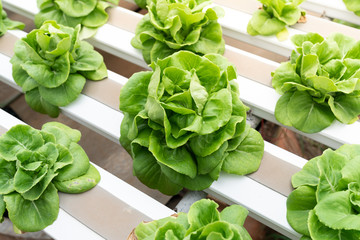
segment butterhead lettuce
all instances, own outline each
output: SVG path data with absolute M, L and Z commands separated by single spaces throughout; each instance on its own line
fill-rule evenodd
M 344 145 L 335 151 L 328 149 L 321 156 L 313 158 L 305 165 L 301 171 L 292 176 L 292 184 L 295 189 L 289 196 L 287 202 L 287 220 L 294 230 L 304 235 L 302 239 L 324 240 L 325 239 L 360 239 L 360 161 L 360 145 Z
M 137 26 L 134 37 L 131 42 L 132 46 L 141 50 L 145 61 L 149 63 L 168 56 L 177 51 L 182 50 L 187 50 L 202 55 L 209 53 L 214 53 L 223 54 L 225 49 L 225 43 L 222 37 L 222 29 L 220 25 L 216 20 L 224 15 L 223 11 L 220 7 L 208 8 L 205 12 L 204 7 L 210 4 L 212 0 L 149 0 L 147 3 L 148 13 L 142 19 Z
M 250 236 L 243 225 L 248 214 L 248 212 L 245 208 L 238 205 L 233 205 L 225 208 L 221 213 L 217 210 L 218 204 L 211 200 L 207 199 L 202 199 L 192 204 L 188 213 L 180 213 L 175 216 L 140 224 L 135 228 L 135 234 L 138 240 L 172 239 L 177 240 L 197 240 L 214 239 L 245 240 L 251 240 Z
M 251 35 L 262 35 L 267 36 L 276 34 L 286 29 L 286 26 L 290 26 L 297 23 L 301 16 L 305 16 L 305 12 L 300 9 L 299 6 L 304 0 L 259 0 L 262 4 L 262 8 L 253 13 L 253 15 L 248 24 L 247 28 L 247 32 Z
M 91 165 L 85 152 L 77 142 L 79 141 L 81 136 L 80 132 L 60 123 L 54 122 L 50 122 L 43 125 L 41 131 L 26 125 L 18 125 L 13 127 L 6 133 L 0 136 L 0 220 L 7 209 L 8 215 L 15 228 L 23 232 L 32 232 L 39 231 L 50 225 L 56 220 L 59 210 L 59 202 L 58 191 L 69 193 L 80 193 L 88 190 L 92 188 L 99 182 L 100 178 L 99 172 Z
M 106 11 L 106 8 L 119 3 L 119 0 L 37 0 L 37 4 L 40 11 L 39 13 L 35 15 L 35 24 L 39 29 L 45 21 L 49 20 L 53 20 L 60 24 L 74 28 L 80 24 L 80 38 L 83 39 L 91 37 L 97 32 L 97 29 L 106 23 L 108 19 L 108 15 Z
M 282 63 L 272 74 L 272 85 L 278 93 L 282 94 L 276 105 L 275 112 L 275 116 L 277 120 L 285 125 L 292 126 L 301 131 L 308 133 L 313 133 L 318 132 L 327 127 L 336 119 L 341 122 L 346 124 L 350 124 L 356 121 L 360 112 L 360 41 L 356 41 L 352 38 L 338 33 L 333 34 L 326 39 L 315 33 L 309 33 L 305 35 L 296 35 L 291 39 L 297 48 L 292 52 L 290 61 Z
M 68 105 L 76 99 L 81 92 L 87 79 L 92 80 L 101 80 L 107 76 L 107 70 L 103 61 L 103 57 L 88 43 L 79 39 L 80 26 L 72 28 L 57 24 L 55 21 L 47 21 L 40 29 L 36 29 L 32 31 L 25 37 L 16 42 L 14 50 L 14 55 L 11 60 L 12 66 L 12 74 L 15 81 L 24 91 L 26 101 L 32 109 L 41 113 L 47 114 L 52 117 L 57 117 L 59 113 L 59 107 Z
M 15 21 L 9 19 L 6 12 L 5 11 L 2 6 L 2 4 L 1 0 L 0 1 L 0 9 L 1 13 L 0 24 L 0 36 L 3 36 L 6 32 L 9 28 L 9 30 L 14 29 L 22 29 L 26 26 L 21 22 Z
M 264 143 L 261 135 L 246 123 L 246 112 L 248 108 L 240 101 L 238 86 L 234 80 L 237 76 L 235 67 L 219 54 L 207 54 L 202 57 L 191 52 L 181 51 L 151 64 L 153 71 L 135 73 L 120 91 L 120 110 L 125 114 L 121 126 L 121 134 L 120 141 L 122 145 L 131 155 L 133 159 L 133 171 L 135 176 L 148 187 L 156 189 L 165 194 L 172 195 L 178 193 L 183 187 L 193 190 L 202 190 L 210 186 L 213 181 L 218 179 L 221 170 L 231 173 L 242 175 L 256 171 L 260 164 L 264 148 Z

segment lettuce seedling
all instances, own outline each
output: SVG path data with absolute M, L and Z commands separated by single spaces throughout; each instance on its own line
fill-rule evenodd
M 210 4 L 212 0 L 181 0 L 177 1 L 167 0 L 148 0 L 147 5 L 149 13 L 144 16 L 137 26 L 134 37 L 131 42 L 132 46 L 141 50 L 145 61 L 149 63 L 168 56 L 177 51 L 182 50 L 188 50 L 201 55 L 209 53 L 214 53 L 223 54 L 225 49 L 225 43 L 222 37 L 222 30 L 220 25 L 216 20 L 224 15 L 223 11 L 220 7 L 208 8 L 205 12 L 204 7 Z
M 287 202 L 287 220 L 294 230 L 304 235 L 302 239 L 324 240 L 325 239 L 360 239 L 360 156 L 360 145 L 344 145 L 335 151 L 328 149 L 321 156 L 313 158 L 305 165 L 301 171 L 292 176 L 292 184 L 295 189 L 289 196 Z
M 212 182 L 218 178 L 221 170 L 231 173 L 242 175 L 256 171 L 260 164 L 264 148 L 264 143 L 260 134 L 246 123 L 246 112 L 248 108 L 240 101 L 238 87 L 235 81 L 237 74 L 234 66 L 219 54 L 208 54 L 202 57 L 191 52 L 181 51 L 150 65 L 154 71 L 141 72 L 134 74 L 120 91 L 120 110 L 125 114 L 121 126 L 121 133 L 120 142 L 133 158 L 133 173 L 148 187 L 157 189 L 165 194 L 172 195 L 178 193 L 183 187 L 193 190 L 202 190 L 210 186 Z
M 56 220 L 59 210 L 59 203 L 58 190 L 67 193 L 80 193 L 88 190 L 94 187 L 100 181 L 100 175 L 96 168 L 91 165 L 85 152 L 77 142 L 79 141 L 81 136 L 80 132 L 60 123 L 54 122 L 50 122 L 43 125 L 41 131 L 26 125 L 18 125 L 13 127 L 6 133 L 0 136 L 0 220 L 7 209 L 8 215 L 14 226 L 14 229 L 24 232 L 32 232 L 39 231 L 50 225 Z
M 360 16 L 360 2 L 356 0 L 343 0 L 343 1 L 345 4 L 346 8 L 350 11 L 354 12 L 356 15 Z
M 202 199 L 192 204 L 188 213 L 180 213 L 175 216 L 140 224 L 135 228 L 135 234 L 138 240 L 167 239 L 181 239 L 185 240 L 196 239 L 220 239 L 243 240 L 250 240 L 252 239 L 249 234 L 243 226 L 243 225 L 248 214 L 248 210 L 241 206 L 237 205 L 233 205 L 225 208 L 221 213 L 217 210 L 218 204 L 211 200 L 207 199 Z
M 59 25 L 54 21 L 48 21 L 39 29 L 33 30 L 25 37 L 16 42 L 14 50 L 14 55 L 11 60 L 14 80 L 21 87 L 25 94 L 26 101 L 32 109 L 41 113 L 47 114 L 52 117 L 57 117 L 59 113 L 59 107 L 68 105 L 78 97 L 82 90 L 86 82 L 86 78 L 90 80 L 101 80 L 107 76 L 107 70 L 102 57 L 89 43 L 79 40 L 79 36 L 80 26 L 78 25 L 75 29 Z
M 275 0 L 277 1 L 269 0 L 259 0 L 262 4 L 262 8 L 253 13 L 253 15 L 248 24 L 247 28 L 247 32 L 251 35 L 262 35 L 267 36 L 276 34 L 284 30 L 286 30 L 286 26 L 290 26 L 296 24 L 300 18 L 306 14 L 305 12 L 298 7 L 304 0 Z
M 7 30 L 16 29 L 23 29 L 25 26 L 26 25 L 21 22 L 10 20 L 7 16 L 7 14 L 4 9 L 3 9 L 1 0 L 0 1 L 0 7 L 1 15 L 2 15 L 0 19 L 0 36 L 3 36 L 6 32 Z
M 297 50 L 293 50 L 290 61 L 282 63 L 272 74 L 272 85 L 278 93 L 283 94 L 277 102 L 275 110 L 275 116 L 278 121 L 288 126 L 292 126 L 301 131 L 308 133 L 313 133 L 318 132 L 327 127 L 336 119 L 345 124 L 350 124 L 356 121 L 360 112 L 360 58 L 359 51 L 360 41 L 356 42 L 353 38 L 340 34 L 333 34 L 326 39 L 315 33 L 309 33 L 305 35 L 297 35 L 293 36 L 292 40 Z
M 80 39 L 83 39 L 91 37 L 96 33 L 98 28 L 104 25 L 108 20 L 108 15 L 106 11 L 106 8 L 119 4 L 119 0 L 37 0 L 37 4 L 40 11 L 39 13 L 35 15 L 35 24 L 39 29 L 45 21 L 49 20 L 53 20 L 60 24 L 71 27 L 75 28 L 79 24 L 81 25 L 80 34 Z

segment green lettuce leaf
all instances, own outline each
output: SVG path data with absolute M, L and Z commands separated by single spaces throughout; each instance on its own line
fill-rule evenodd
M 90 164 L 89 168 L 88 169 L 85 174 L 79 176 L 71 179 L 70 180 L 58 181 L 55 178 L 54 184 L 59 191 L 69 193 L 81 193 L 87 191 L 92 188 L 96 186 L 100 180 L 100 175 L 96 168 L 92 165 Z
M 3 159 L 0 159 L 0 194 L 7 194 L 14 191 L 15 190 L 14 183 L 14 176 L 16 172 L 16 162 L 14 161 L 9 162 Z
M 328 227 L 321 223 L 315 213 L 313 209 L 310 213 L 309 218 L 309 227 L 310 231 L 311 239 L 317 240 L 326 239 L 332 240 L 345 239 L 357 239 L 360 237 L 360 233 L 359 231 L 349 230 L 336 230 Z
M 318 203 L 314 209 L 316 214 L 321 222 L 326 226 L 331 227 L 329 228 L 340 230 L 340 229 L 351 230 L 355 230 L 360 231 L 360 215 L 353 211 L 350 200 L 349 201 L 350 195 L 350 191 L 340 191 L 338 192 L 332 193 L 327 196 Z
M 22 231 L 31 232 L 39 231 L 52 224 L 56 220 L 59 210 L 59 198 L 56 189 L 53 184 L 49 184 L 46 190 L 38 200 L 32 201 L 26 200 L 18 193 L 14 192 L 3 196 L 10 219 L 15 226 Z

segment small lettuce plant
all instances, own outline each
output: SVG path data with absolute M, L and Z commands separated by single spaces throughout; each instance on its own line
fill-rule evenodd
M 7 14 L 4 9 L 3 9 L 1 0 L 0 1 L 0 7 L 1 15 L 2 15 L 0 19 L 0 36 L 3 36 L 6 32 L 7 30 L 16 29 L 22 29 L 26 26 L 21 22 L 10 20 L 7 16 Z
M 41 113 L 47 114 L 52 117 L 57 117 L 59 114 L 59 107 L 66 106 L 75 100 L 81 92 L 87 79 L 92 80 L 101 80 L 107 76 L 107 70 L 103 61 L 103 57 L 88 43 L 79 39 L 80 26 L 75 27 L 75 29 L 57 24 L 55 21 L 48 21 L 39 29 L 33 30 L 25 37 L 16 42 L 14 50 L 14 55 L 11 60 L 12 66 L 12 74 L 15 81 L 24 91 L 26 101 L 32 109 Z
M 343 0 L 344 4 L 345 2 L 346 7 L 348 10 L 353 12 L 357 15 L 360 16 L 360 2 L 356 0 Z
M 193 239 L 213 239 L 246 240 L 250 240 L 252 239 L 243 225 L 248 214 L 248 210 L 241 206 L 237 205 L 233 205 L 225 208 L 221 213 L 217 210 L 218 204 L 211 200 L 207 199 L 202 199 L 192 204 L 188 213 L 180 213 L 176 216 L 172 216 L 162 219 L 140 224 L 135 228 L 135 234 L 138 240 L 172 239 L 190 240 Z
M 41 131 L 26 125 L 16 125 L 0 137 L 0 219 L 3 220 L 3 215 L 6 210 L 8 215 L 13 224 L 15 232 L 32 232 L 39 231 L 50 225 L 56 220 L 59 210 L 59 200 L 58 191 L 69 193 L 81 193 L 92 188 L 100 181 L 100 175 L 96 168 L 91 165 L 85 152 L 77 142 L 79 141 L 81 136 L 80 132 L 60 123 L 54 122 L 50 122 L 43 125 Z
M 83 39 L 91 37 L 96 33 L 98 28 L 105 24 L 108 20 L 108 13 L 106 12 L 106 8 L 119 4 L 119 0 L 37 0 L 37 4 L 40 11 L 39 13 L 35 15 L 35 24 L 39 29 L 45 21 L 49 20 L 53 20 L 60 24 L 71 27 L 75 28 L 77 25 L 81 25 L 80 38 Z
M 350 124 L 357 121 L 360 110 L 360 42 L 341 34 L 333 34 L 326 39 L 315 33 L 309 33 L 305 35 L 297 35 L 293 36 L 292 40 L 297 50 L 293 50 L 290 61 L 282 63 L 272 74 L 272 85 L 278 93 L 282 94 L 276 105 L 275 112 L 276 119 L 283 124 L 288 126 L 292 126 L 301 131 L 308 133 L 313 133 L 318 132 L 331 125 L 334 119 L 346 124 Z
M 266 36 L 273 35 L 286 30 L 286 26 L 290 26 L 296 24 L 302 16 L 305 16 L 305 12 L 298 6 L 305 0 L 275 0 L 277 1 L 269 0 L 259 0 L 262 4 L 262 8 L 253 13 L 252 17 L 249 22 L 247 28 L 247 32 L 251 35 L 262 35 Z
M 287 202 L 287 219 L 292 228 L 304 236 L 301 239 L 325 240 L 326 239 L 338 240 L 347 239 L 360 239 L 360 145 L 344 145 L 335 151 L 328 149 L 320 156 L 312 159 L 304 165 L 303 169 L 292 177 L 292 184 L 295 189 L 289 196 Z
M 224 15 L 223 11 L 220 7 L 208 8 L 205 12 L 204 7 L 210 4 L 212 0 L 180 0 L 176 1 L 170 0 L 148 0 L 147 5 L 149 13 L 144 16 L 137 26 L 134 37 L 131 42 L 132 46 L 141 50 L 145 61 L 149 63 L 168 56 L 177 51 L 182 50 L 187 50 L 202 55 L 209 53 L 214 53 L 223 54 L 225 49 L 225 43 L 222 37 L 222 30 L 220 25 L 216 20 Z
M 242 175 L 256 171 L 260 164 L 264 148 L 264 143 L 260 134 L 246 123 L 246 112 L 248 108 L 239 100 L 239 90 L 235 79 L 237 75 L 235 67 L 219 54 L 209 54 L 202 56 L 186 51 L 181 51 L 150 65 L 154 71 L 140 72 L 133 75 L 121 90 L 120 95 L 120 110 L 125 114 L 121 126 L 121 134 L 120 141 L 122 145 L 131 155 L 133 159 L 133 171 L 135 176 L 148 187 L 156 189 L 165 194 L 173 195 L 179 192 L 183 187 L 193 190 L 202 190 L 210 186 L 213 181 L 218 179 L 221 170 L 230 173 Z

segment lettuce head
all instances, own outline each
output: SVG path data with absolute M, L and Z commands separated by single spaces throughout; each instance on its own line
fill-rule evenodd
M 301 16 L 305 16 L 305 12 L 298 7 L 305 0 L 259 0 L 262 4 L 262 8 L 253 13 L 252 17 L 249 22 L 247 28 L 247 32 L 251 35 L 262 35 L 267 36 L 276 34 L 284 30 L 286 30 L 286 26 L 290 26 L 297 23 Z
M 301 131 L 308 133 L 313 133 L 318 132 L 331 125 L 335 119 L 345 124 L 350 124 L 358 120 L 358 116 L 360 112 L 360 42 L 352 38 L 339 33 L 333 34 L 325 39 L 317 33 L 309 33 L 304 35 L 296 35 L 291 38 L 296 47 L 293 51 L 291 55 L 290 61 L 282 63 L 272 74 L 272 85 L 278 93 L 282 94 L 276 105 L 275 112 L 276 119 L 283 124 L 288 126 L 292 126 Z
M 120 110 L 125 114 L 121 126 L 121 133 L 120 142 L 133 158 L 133 169 L 134 175 L 147 186 L 158 190 L 165 194 L 172 195 L 178 193 L 183 187 L 193 190 L 202 190 L 210 186 L 212 182 L 218 178 L 221 170 L 231 173 L 242 175 L 256 171 L 260 164 L 264 148 L 264 143 L 261 135 L 246 123 L 246 112 L 248 108 L 240 101 L 238 85 L 234 80 L 237 76 L 235 67 L 219 54 L 208 54 L 203 57 L 187 51 L 181 51 L 150 65 L 154 71 L 140 72 L 133 75 L 122 89 L 120 95 Z
M 69 193 L 81 193 L 94 187 L 100 181 L 100 175 L 96 168 L 90 164 L 89 160 L 85 152 L 77 142 L 80 140 L 81 135 L 79 131 L 57 122 L 50 122 L 43 125 L 41 130 L 35 129 L 27 125 L 18 125 L 13 127 L 6 133 L 0 136 L 0 220 L 2 220 L 4 212 L 7 211 L 8 215 L 14 226 L 14 229 L 24 232 L 32 232 L 39 231 L 50 225 L 56 220 L 59 210 L 59 200 L 58 191 Z
M 182 50 L 188 50 L 200 55 L 211 53 L 223 54 L 225 49 L 225 43 L 222 37 L 222 29 L 220 25 L 216 20 L 224 15 L 223 11 L 220 7 L 209 8 L 204 11 L 204 7 L 210 4 L 212 0 L 181 0 L 177 1 L 169 0 L 149 0 L 147 3 L 148 14 L 144 16 L 137 26 L 135 36 L 131 42 L 132 46 L 141 50 L 145 61 L 149 63 L 168 56 L 177 51 Z
M 292 178 L 292 184 L 295 189 L 289 196 L 287 200 L 287 219 L 290 225 L 298 232 L 303 235 L 303 239 L 311 239 L 316 240 L 331 239 L 335 240 L 348 239 L 360 239 L 360 149 L 360 145 L 344 145 L 335 151 L 328 149 L 320 156 L 312 159 L 304 165 L 303 169 L 297 173 Z
M 59 107 L 66 106 L 75 100 L 81 92 L 87 79 L 92 80 L 101 80 L 107 76 L 107 70 L 102 57 L 99 53 L 94 50 L 93 46 L 86 42 L 79 39 L 80 26 L 73 28 L 57 24 L 55 21 L 47 21 L 40 29 L 36 29 L 32 31 L 25 37 L 19 40 L 15 43 L 14 54 L 10 62 L 12 63 L 12 74 L 15 81 L 22 89 L 25 94 L 26 101 L 32 109 L 41 113 L 47 114 L 52 117 L 57 117 L 59 114 Z

